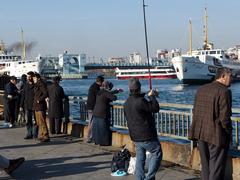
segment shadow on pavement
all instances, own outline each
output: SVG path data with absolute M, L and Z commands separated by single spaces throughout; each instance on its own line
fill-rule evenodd
M 75 160 L 75 161 L 80 158 L 87 158 L 97 156 L 102 156 L 112 154 L 110 153 L 102 153 L 100 154 L 94 154 L 89 156 L 73 157 L 54 158 L 50 159 L 33 160 L 27 161 L 17 170 L 12 174 L 12 178 L 19 179 L 42 179 L 54 177 L 56 178 L 58 177 L 72 175 L 87 173 L 89 172 L 89 173 L 102 169 L 109 169 L 110 171 L 110 161 L 92 162 L 65 162 L 68 161 Z

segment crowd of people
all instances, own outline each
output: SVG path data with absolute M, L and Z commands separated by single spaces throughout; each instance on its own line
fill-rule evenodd
M 26 122 L 27 132 L 24 139 L 36 139 L 40 142 L 50 142 L 49 132 L 46 121 L 46 113 L 48 109 L 48 115 L 50 127 L 50 134 L 58 134 L 62 133 L 62 119 L 64 116 L 63 107 L 64 109 L 64 102 L 67 98 L 62 87 L 61 87 L 59 83 L 61 79 L 59 76 L 54 77 L 52 82 L 48 86 L 46 81 L 42 78 L 40 74 L 31 71 L 26 74 L 27 75 L 23 74 L 21 79 L 18 83 L 16 76 L 11 76 L 9 83 L 7 83 L 5 87 L 3 100 L 4 102 L 4 126 L 7 128 L 12 128 L 22 117 Z
M 202 171 L 201 177 L 205 180 L 219 180 L 224 179 L 224 175 L 228 150 L 230 145 L 232 132 L 231 115 L 232 100 L 230 87 L 231 81 L 231 71 L 226 68 L 219 68 L 216 73 L 216 80 L 199 88 L 196 94 L 193 112 L 193 119 L 189 135 L 189 140 L 198 141 L 201 159 Z M 29 72 L 25 84 L 23 81 L 22 90 L 17 86 L 17 79 L 12 76 L 5 89 L 4 98 L 4 114 L 5 122 L 8 127 L 12 127 L 16 119 L 15 110 L 18 106 L 21 113 L 24 110 L 27 115 L 27 134 L 25 139 L 39 138 L 40 142 L 49 142 L 49 135 L 46 123 L 46 119 L 47 101 L 48 103 L 48 115 L 50 122 L 50 133 L 55 134 L 61 133 L 62 118 L 64 117 L 63 108 L 63 101 L 66 97 L 63 89 L 59 84 L 60 78 L 56 76 L 53 80 L 53 84 L 47 87 L 46 84 L 37 73 Z M 130 93 L 128 98 L 124 104 L 124 114 L 126 118 L 130 137 L 134 143 L 136 148 L 136 180 L 154 179 L 162 160 L 163 154 L 157 133 L 154 113 L 158 113 L 160 108 L 157 100 L 158 92 L 151 90 L 146 94 L 141 92 L 141 82 L 136 78 L 131 78 L 128 85 Z M 111 145 L 111 114 L 110 112 L 111 102 L 117 100 L 116 94 L 123 91 L 120 89 L 113 90 L 113 84 L 106 80 L 105 81 L 103 76 L 98 76 L 93 84 L 89 87 L 87 102 L 87 109 L 89 121 L 86 142 L 102 146 L 107 146 Z M 149 161 L 148 170 L 146 175 L 144 169 L 147 151 L 151 153 L 151 157 Z M 4 168 L 8 168 L 9 164 L 5 164 Z M 20 97 L 20 101 L 16 99 Z

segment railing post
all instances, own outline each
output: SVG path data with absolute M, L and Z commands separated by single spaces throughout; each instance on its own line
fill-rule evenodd
M 193 112 L 193 108 L 190 108 L 190 124 L 192 124 Z M 194 147 L 195 145 L 196 147 L 196 143 L 194 143 L 191 139 L 191 154 L 192 154 Z M 189 126 L 188 128 L 190 128 Z M 189 132 L 189 131 L 188 130 L 188 132 Z M 188 134 L 187 135 L 188 137 Z

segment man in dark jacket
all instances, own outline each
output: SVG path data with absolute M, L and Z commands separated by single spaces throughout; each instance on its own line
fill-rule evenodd
M 232 103 L 231 96 L 231 92 L 228 88 L 231 82 L 231 71 L 226 68 L 218 68 L 216 75 L 216 80 L 199 88 L 196 94 L 194 106 L 193 111 L 193 119 L 192 124 L 190 129 L 189 138 L 193 140 L 198 140 L 201 159 L 202 169 L 201 175 L 203 180 L 224 180 L 224 175 L 228 151 L 231 138 L 232 131 L 231 118 L 231 109 Z
M 24 108 L 27 116 L 27 124 L 26 122 L 27 129 L 27 134 L 24 139 L 28 139 L 37 138 L 38 134 L 37 135 L 37 130 L 36 125 L 34 125 L 36 122 L 33 109 L 34 91 L 34 84 L 33 80 L 34 72 L 31 71 L 27 73 L 27 82 L 24 87 L 22 93 L 20 104 L 20 111 L 22 111 L 24 106 Z
M 48 94 L 47 91 L 47 87 L 45 83 L 41 80 L 41 76 L 37 73 L 35 73 L 33 79 L 35 85 L 34 86 L 34 94 L 33 109 L 35 110 L 35 114 L 36 120 L 39 130 L 39 140 L 42 142 L 49 142 L 50 140 L 47 126 L 46 121 L 46 112 L 47 108 L 46 99 Z
M 126 118 L 131 139 L 135 143 L 136 149 L 136 179 L 138 180 L 151 179 L 155 179 L 155 175 L 160 165 L 162 158 L 162 151 L 160 143 L 158 137 L 155 124 L 155 120 L 153 114 L 159 112 L 159 105 L 155 96 L 158 94 L 152 90 L 148 93 L 149 100 L 145 99 L 144 96 L 145 94 L 141 93 L 141 84 L 137 78 L 132 78 L 129 80 L 129 84 L 130 96 L 126 101 L 124 105 L 124 113 Z M 149 151 L 151 154 L 151 159 L 149 162 L 149 166 L 147 175 L 145 176 L 144 168 L 146 157 L 146 151 Z
M 63 101 L 65 97 L 64 91 L 62 87 L 59 85 L 61 78 L 62 77 L 57 76 L 53 78 L 53 84 L 49 85 L 48 88 L 49 105 L 48 110 L 48 115 L 50 126 L 50 130 L 51 134 L 61 134 L 61 132 L 62 118 L 64 117 L 63 108 Z
M 92 126 L 93 110 L 96 102 L 96 98 L 98 91 L 99 91 L 102 84 L 104 80 L 104 77 L 103 76 L 99 76 L 96 78 L 96 82 L 93 83 L 90 87 L 88 93 L 87 103 L 88 119 L 89 120 L 88 127 L 88 133 L 86 142 L 90 143 L 91 141 L 92 143 Z
M 14 76 L 11 76 L 10 79 L 10 81 L 5 87 L 3 99 L 4 103 L 4 125 L 5 127 L 9 127 L 11 128 L 14 124 L 16 120 L 16 106 L 18 95 L 18 91 L 16 86 L 17 80 L 18 79 Z

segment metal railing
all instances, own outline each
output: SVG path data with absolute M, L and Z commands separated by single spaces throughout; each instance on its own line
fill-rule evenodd
M 157 131 L 159 136 L 162 136 L 170 138 L 175 138 L 184 140 L 188 140 L 188 134 L 190 127 L 192 119 L 192 111 L 193 105 L 185 105 L 169 103 L 160 103 L 160 111 L 155 114 L 156 124 Z M 111 111 L 111 122 L 114 127 L 118 128 L 127 129 L 127 123 L 124 115 L 123 106 L 123 101 L 117 101 L 113 103 Z M 233 114 L 232 121 L 233 130 L 232 139 L 232 148 L 237 149 L 240 147 L 239 143 L 240 113 L 240 109 L 236 109 L 232 109 Z M 78 103 L 76 103 L 80 105 L 80 115 L 78 120 L 83 121 L 88 121 L 86 106 L 86 99 L 78 99 Z

